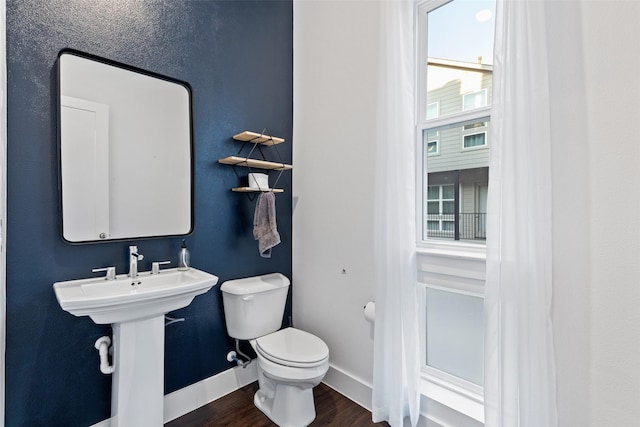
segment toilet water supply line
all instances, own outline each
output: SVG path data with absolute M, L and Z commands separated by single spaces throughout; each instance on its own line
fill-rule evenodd
M 103 336 L 98 339 L 94 344 L 95 348 L 99 351 L 100 363 L 100 369 L 103 374 L 112 374 L 115 370 L 115 365 L 110 365 L 108 358 L 111 348 L 111 339 L 107 336 Z
M 248 356 L 240 351 L 239 346 L 239 340 L 235 338 L 236 347 L 236 351 L 230 351 L 227 355 L 227 360 L 230 362 L 236 362 L 237 366 L 242 366 L 242 368 L 245 368 L 251 363 L 252 359 Z M 244 361 L 242 360 L 237 357 L 237 354 L 239 354 L 248 360 Z

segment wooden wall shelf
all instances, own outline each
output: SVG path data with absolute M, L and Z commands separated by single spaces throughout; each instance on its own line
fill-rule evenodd
M 248 187 L 236 187 L 231 189 L 234 192 L 250 193 L 257 192 L 266 192 L 270 191 L 276 193 L 281 193 L 285 191 L 282 189 L 275 188 L 262 190 L 254 188 Z
M 273 137 L 275 136 L 266 135 L 248 131 L 244 131 L 244 132 L 234 135 L 232 139 L 245 142 L 255 143 L 265 145 L 274 145 L 282 143 L 285 141 L 283 138 Z
M 234 156 L 230 156 L 222 159 L 219 159 L 219 163 L 236 166 L 242 166 L 252 168 L 264 169 L 269 170 L 290 170 L 294 167 L 288 164 L 272 162 L 263 160 L 254 159 L 250 159 L 243 157 Z

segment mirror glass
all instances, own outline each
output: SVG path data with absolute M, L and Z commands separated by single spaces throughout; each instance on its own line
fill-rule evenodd
M 191 233 L 193 226 L 193 194 L 191 92 L 188 84 L 153 73 L 72 50 L 63 50 L 58 57 L 59 95 L 60 181 L 63 238 L 72 243 L 183 235 Z

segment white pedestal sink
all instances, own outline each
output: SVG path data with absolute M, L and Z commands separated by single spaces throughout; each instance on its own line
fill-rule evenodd
M 95 278 L 58 282 L 53 285 L 56 297 L 62 309 L 76 316 L 89 316 L 96 324 L 112 324 L 114 352 L 113 361 L 115 368 L 112 381 L 112 408 L 111 427 L 159 427 L 163 425 L 164 361 L 164 313 L 189 305 L 195 296 L 205 293 L 218 283 L 218 277 L 191 267 L 187 272 L 174 269 L 162 270 L 159 274 L 141 273 L 133 280 L 125 275 L 119 275 L 113 280 Z

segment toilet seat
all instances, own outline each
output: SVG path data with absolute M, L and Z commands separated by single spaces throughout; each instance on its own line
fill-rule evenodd
M 256 339 L 256 351 L 266 359 L 274 363 L 286 366 L 303 368 L 320 366 L 326 362 L 329 355 L 329 351 L 327 345 L 319 338 L 311 334 L 301 330 L 289 327 Z

